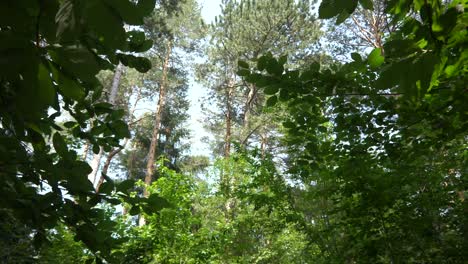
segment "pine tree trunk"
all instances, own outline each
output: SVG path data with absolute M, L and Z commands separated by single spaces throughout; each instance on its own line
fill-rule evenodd
M 154 167 L 155 158 L 157 155 L 156 151 L 157 149 L 161 126 L 161 120 L 163 109 L 165 105 L 167 84 L 167 78 L 170 58 L 172 49 L 172 44 L 170 40 L 167 45 L 167 50 L 165 58 L 163 63 L 162 74 L 162 78 L 160 83 L 160 87 L 158 103 L 157 110 L 155 117 L 153 131 L 152 135 L 151 142 L 148 154 L 148 159 L 146 167 L 146 173 L 144 181 L 146 185 L 150 185 L 153 181 Z M 142 214 L 139 219 L 139 225 L 141 226 L 145 224 L 146 222 Z M 145 187 L 144 193 L 144 197 L 149 197 L 149 192 Z
M 92 168 L 92 172 L 88 175 L 88 179 L 92 182 L 93 186 L 95 186 L 97 176 L 97 172 L 98 172 L 101 159 L 104 151 L 102 147 L 100 147 L 98 153 L 93 155 L 93 158 L 90 164 L 91 168 Z
M 119 63 L 116 68 L 115 71 L 112 83 L 110 94 L 108 100 L 110 104 L 114 105 L 117 98 L 120 81 L 123 69 L 123 65 Z M 99 153 L 94 155 L 91 164 L 92 172 L 88 175 L 88 179 L 93 183 L 93 187 L 95 185 L 97 178 L 97 174 L 104 151 L 102 147 L 100 147 L 99 152 Z
M 112 161 L 112 160 L 115 156 L 117 154 L 124 148 L 128 141 L 128 139 L 127 137 L 122 145 L 122 147 L 116 148 L 113 149 L 108 155 L 104 164 L 101 174 L 101 176 L 97 184 L 96 185 L 96 193 L 99 192 L 100 187 L 104 181 L 105 180 L 104 175 L 106 175 Z
M 249 92 L 247 96 L 244 108 L 243 129 L 244 132 L 246 136 L 245 137 L 242 141 L 241 144 L 246 147 L 249 138 L 252 134 L 250 130 L 250 120 L 252 105 L 254 98 L 256 94 L 256 87 L 253 85 L 249 85 Z
M 233 94 L 234 88 L 234 80 L 231 78 L 228 82 L 228 86 L 226 90 L 226 108 L 225 121 L 226 125 L 225 138 L 225 144 L 224 155 L 225 159 L 230 157 L 231 137 L 231 131 L 232 123 L 231 125 L 232 117 L 232 102 L 231 102 Z
M 86 161 L 88 155 L 90 144 L 91 143 L 87 140 L 86 140 L 83 151 L 82 160 L 85 161 Z
M 130 138 L 126 138 L 121 146 L 117 148 L 115 148 L 109 153 L 102 170 L 101 176 L 96 186 L 96 192 L 99 192 L 100 187 L 104 181 L 105 180 L 104 175 L 106 175 L 113 158 L 124 149 L 127 144 Z M 130 118 L 128 126 L 129 130 L 132 128 L 133 124 L 133 117 L 137 106 L 139 101 L 141 100 L 141 85 L 137 91 L 137 92 L 135 101 L 129 114 Z

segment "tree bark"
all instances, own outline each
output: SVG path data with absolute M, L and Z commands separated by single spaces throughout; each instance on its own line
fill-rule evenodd
M 83 161 L 86 161 L 87 158 L 90 145 L 90 142 L 87 140 L 86 140 L 83 151 L 82 158 Z
M 249 92 L 246 98 L 246 100 L 244 108 L 243 129 L 244 132 L 246 136 L 244 138 L 241 143 L 242 146 L 246 146 L 249 138 L 252 134 L 250 130 L 250 120 L 252 105 L 256 95 L 256 86 L 254 85 L 249 85 L 248 88 L 249 88 Z
M 157 109 L 154 121 L 154 124 L 151 142 L 148 154 L 148 158 L 146 168 L 146 173 L 144 181 L 145 185 L 150 185 L 153 180 L 153 176 L 155 168 L 154 163 L 157 155 L 156 151 L 158 146 L 158 142 L 160 134 L 161 124 L 161 120 L 163 109 L 165 105 L 167 84 L 167 79 L 169 64 L 172 48 L 172 43 L 173 42 L 169 41 L 166 46 L 167 49 L 163 64 L 162 71 L 162 76 L 160 84 L 160 88 Z M 140 216 L 139 221 L 140 226 L 144 225 L 146 222 L 143 216 Z M 146 187 L 143 194 L 145 198 L 150 195 Z
M 100 187 L 104 181 L 104 175 L 106 175 L 113 158 L 124 149 L 127 144 L 129 140 L 127 137 L 121 147 L 115 148 L 109 153 L 102 170 L 101 176 L 96 186 L 96 192 L 99 192 Z M 130 111 L 129 116 L 130 118 L 128 126 L 128 127 L 130 131 L 134 123 L 133 121 L 133 117 L 136 109 L 136 107 L 141 99 L 141 86 L 138 87 L 136 98 L 131 110 Z
M 114 105 L 117 98 L 120 81 L 123 69 L 123 67 L 121 63 L 119 63 L 116 68 L 115 71 L 109 96 L 108 101 L 110 104 Z M 101 160 L 103 155 L 104 151 L 102 147 L 100 147 L 98 154 L 95 154 L 91 163 L 92 172 L 88 175 L 88 179 L 93 183 L 93 187 L 95 185 L 97 177 L 97 173 L 99 169 Z
M 232 116 L 232 102 L 231 102 L 234 90 L 234 81 L 232 77 L 228 80 L 226 92 L 226 108 L 225 121 L 226 125 L 225 138 L 224 158 L 229 158 L 230 156 L 231 138 Z

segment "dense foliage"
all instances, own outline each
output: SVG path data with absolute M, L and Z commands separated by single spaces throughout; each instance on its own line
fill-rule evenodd
M 44 1 L 8 0 L 0 3 L 0 186 L 0 263 L 455 263 L 468 262 L 468 104 L 468 3 L 464 1 L 410 0 L 324 0 L 317 4 L 304 0 L 221 1 L 221 14 L 206 28 L 196 1 L 60 0 Z M 190 151 L 188 128 L 192 74 L 207 88 L 208 100 L 204 101 L 206 128 L 212 133 L 211 144 L 214 156 L 193 155 Z

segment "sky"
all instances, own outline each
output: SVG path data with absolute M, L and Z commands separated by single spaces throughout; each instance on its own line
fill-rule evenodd
M 191 155 L 201 155 L 210 156 L 211 152 L 207 143 L 202 142 L 202 137 L 208 137 L 209 133 L 203 128 L 203 114 L 200 106 L 202 101 L 207 94 L 208 88 L 204 87 L 200 84 L 196 82 L 192 76 L 190 79 L 190 87 L 188 92 L 188 96 L 190 101 L 190 107 L 189 111 L 190 115 L 190 119 L 188 125 L 192 132 L 190 143 L 191 147 L 190 152 Z M 221 0 L 198 0 L 201 7 L 202 16 L 206 23 L 208 24 L 214 21 L 215 16 L 220 15 L 220 8 Z

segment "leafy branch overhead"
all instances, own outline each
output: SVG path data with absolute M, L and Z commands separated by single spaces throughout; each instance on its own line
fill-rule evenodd
M 205 24 L 200 0 L 4 0 L 0 2 L 0 208 L 0 263 L 460 263 L 468 262 L 468 136 L 468 2 L 456 0 L 221 0 L 220 13 L 209 26 Z
M 119 140 L 130 135 L 126 124 L 121 120 L 122 113 L 113 109 L 112 105 L 99 103 L 103 88 L 96 76 L 101 70 L 111 70 L 120 63 L 146 73 L 152 66 L 147 58 L 135 56 L 136 52 L 144 52 L 152 47 L 152 41 L 147 39 L 142 31 L 135 30 L 127 31 L 125 25 L 142 25 L 144 17 L 150 15 L 155 5 L 155 0 L 141 0 L 136 2 L 125 0 L 110 1 L 104 0 L 81 1 L 63 0 L 43 1 L 9 0 L 0 2 L 0 56 L 1 122 L 0 139 L 2 143 L 0 188 L 5 197 L 0 206 L 11 210 L 19 220 L 33 228 L 37 245 L 45 240 L 46 230 L 61 221 L 77 233 L 76 238 L 82 241 L 99 256 L 109 259 L 114 242 L 110 230 L 100 228 L 100 222 L 107 221 L 94 205 L 104 200 L 113 203 L 130 199 L 127 192 L 110 192 L 114 189 L 109 181 L 103 188 L 103 194 L 97 194 L 87 178 L 90 169 L 87 164 L 77 158 L 77 152 L 68 147 L 69 140 L 73 138 L 87 140 L 94 146 L 93 150 L 98 151 L 100 146 L 107 150 L 119 146 Z M 65 114 L 71 116 L 72 120 L 63 124 L 59 122 Z M 89 123 L 92 118 L 96 121 L 90 128 Z

